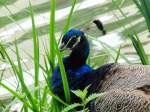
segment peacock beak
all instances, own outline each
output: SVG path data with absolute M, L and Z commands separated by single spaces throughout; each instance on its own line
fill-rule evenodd
M 59 49 L 61 52 L 65 50 L 66 49 L 66 45 L 64 43 L 61 43 L 60 47 L 59 45 Z

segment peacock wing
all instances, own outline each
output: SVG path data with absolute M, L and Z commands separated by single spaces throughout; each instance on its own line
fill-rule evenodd
M 104 92 L 106 93 L 103 97 L 97 98 L 92 104 L 91 102 L 92 112 L 150 112 L 150 66 L 136 65 L 131 65 L 113 64 L 109 65 L 105 65 L 98 69 L 97 68 L 97 73 L 99 73 L 99 74 L 96 74 L 95 80 L 92 85 L 93 91 L 98 92 Z M 99 78 L 100 73 L 104 73 L 102 74 L 103 78 Z
M 145 91 L 141 90 L 128 91 L 124 91 L 117 89 L 115 90 L 107 91 L 105 95 L 99 98 L 97 98 L 93 104 L 94 108 L 93 108 L 92 112 L 150 112 L 150 93 L 145 93 Z M 149 90 L 150 92 L 150 87 Z
M 90 91 L 91 92 L 104 92 L 116 89 L 126 90 L 131 91 L 136 89 L 137 88 L 141 87 L 145 85 L 150 85 L 150 66 L 138 65 L 132 65 L 114 64 L 107 64 L 97 69 L 95 73 L 95 78 L 91 86 Z

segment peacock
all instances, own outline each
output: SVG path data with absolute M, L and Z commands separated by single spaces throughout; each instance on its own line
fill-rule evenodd
M 85 36 L 84 32 L 75 29 L 71 29 L 63 36 L 60 48 L 60 51 L 62 51 L 66 49 L 70 49 L 72 51 L 69 56 L 65 57 L 63 60 L 63 62 L 67 76 L 68 81 L 70 90 L 84 89 L 87 85 L 91 84 L 92 80 L 91 74 L 93 71 L 93 69 L 88 65 L 86 63 L 87 58 L 89 54 L 90 48 L 89 50 L 89 45 L 88 41 Z M 64 95 L 62 82 L 61 78 L 59 64 L 55 69 L 53 74 L 52 77 L 52 86 L 53 92 L 57 95 L 62 99 L 64 100 Z M 71 92 L 71 96 L 72 102 L 74 102 L 78 101 L 78 100 Z
M 92 112 L 150 112 L 150 66 L 138 65 L 138 64 L 133 65 L 119 64 L 111 64 L 109 68 L 107 66 L 109 65 L 104 65 L 101 67 L 97 69 L 97 73 L 95 77 L 94 76 L 95 79 L 92 84 L 91 89 L 90 91 L 95 92 L 103 92 L 107 93 L 103 96 L 104 97 L 98 98 L 91 103 L 90 108 Z M 102 80 L 98 78 L 101 73 L 103 73 L 104 76 Z M 101 72 L 101 71 L 105 71 L 105 72 Z
M 89 44 L 84 32 L 81 31 L 76 29 L 71 29 L 64 35 L 61 42 L 60 51 L 62 51 L 67 49 L 71 50 L 71 51 L 70 55 L 63 58 L 63 61 L 66 72 L 70 90 L 75 90 L 80 89 L 82 90 L 89 85 L 90 85 L 89 92 L 89 94 L 102 92 L 106 93 L 101 97 L 97 98 L 89 104 L 89 109 L 93 112 L 150 112 L 150 66 L 138 65 L 132 65 L 114 64 L 112 63 L 104 65 L 96 69 L 94 69 L 88 65 L 86 63 L 90 50 Z M 53 92 L 57 95 L 62 99 L 64 99 L 64 95 L 59 65 L 57 65 L 52 76 L 52 86 Z M 71 93 L 71 96 L 72 102 L 76 102 L 79 100 L 76 96 Z

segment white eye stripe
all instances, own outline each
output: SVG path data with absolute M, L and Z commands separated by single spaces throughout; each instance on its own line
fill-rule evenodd
M 81 40 L 81 37 L 78 37 L 77 40 L 72 47 L 73 48 L 78 45 Z
M 71 42 L 72 38 L 70 38 L 67 43 L 64 47 L 65 49 L 70 42 Z M 73 36 L 73 38 L 74 38 L 74 37 Z M 64 44 L 64 43 L 63 42 L 63 44 Z
M 78 37 L 78 38 L 75 36 L 74 36 L 70 38 L 67 43 L 64 47 L 65 48 L 67 48 L 67 46 L 71 41 L 72 39 L 77 38 L 77 41 L 73 44 L 72 48 L 74 48 L 77 44 L 78 46 L 79 41 L 80 43 L 81 37 Z M 63 42 L 63 44 L 64 44 L 64 43 Z
M 77 38 L 74 36 L 70 38 L 67 43 L 66 46 L 70 43 L 73 38 Z
M 66 45 L 67 46 L 72 40 L 72 39 L 76 38 L 76 36 L 72 36 L 68 41 Z

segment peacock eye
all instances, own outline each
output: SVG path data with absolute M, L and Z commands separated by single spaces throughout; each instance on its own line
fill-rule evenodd
M 74 44 L 77 40 L 77 38 L 72 38 L 71 40 L 71 44 L 72 42 Z
M 71 37 L 68 41 L 67 43 L 69 47 L 70 46 L 76 43 L 77 39 L 77 37 Z

